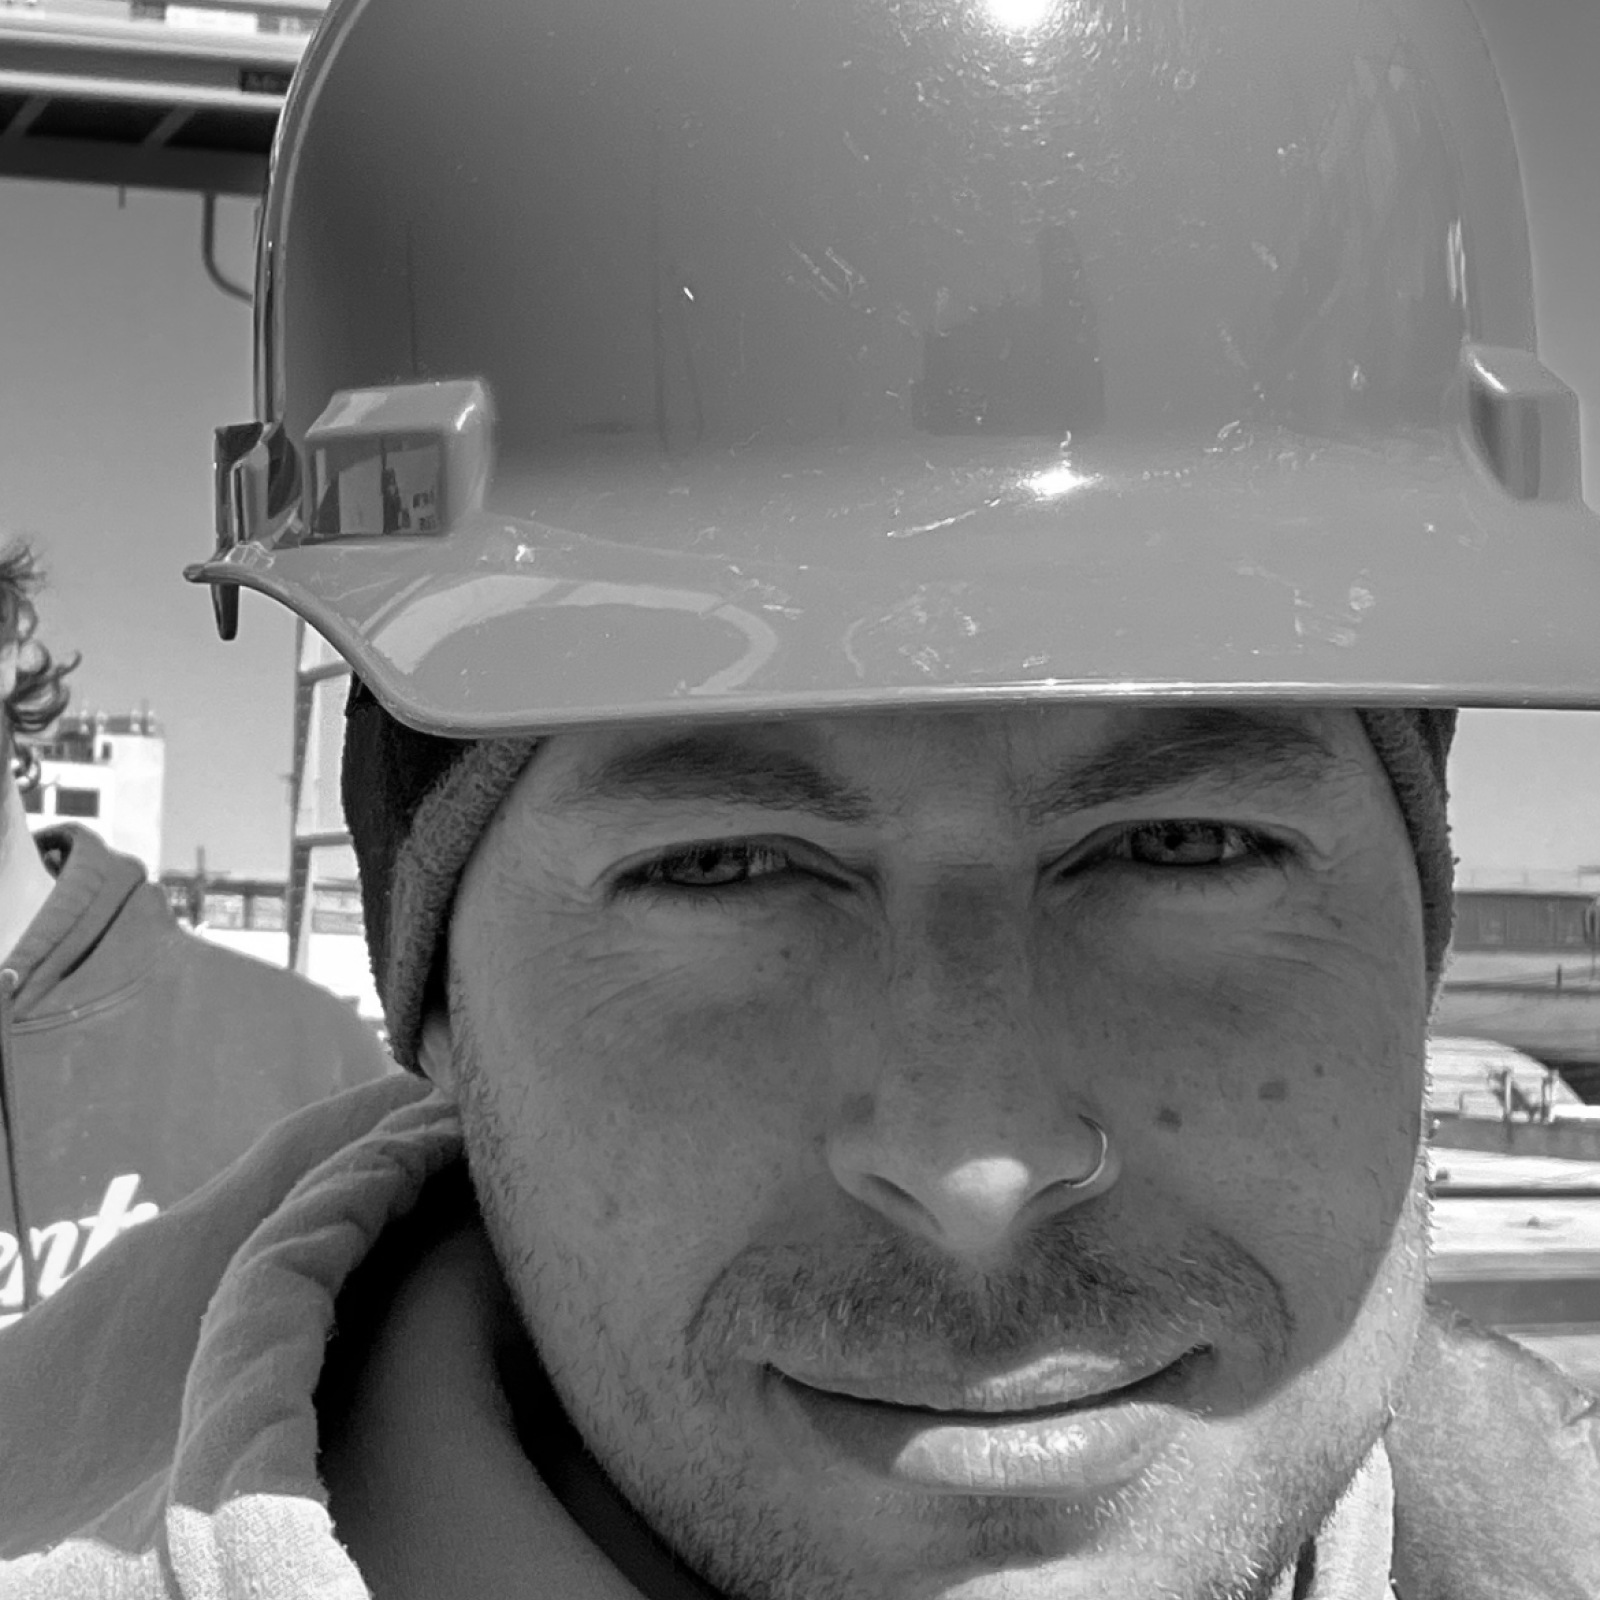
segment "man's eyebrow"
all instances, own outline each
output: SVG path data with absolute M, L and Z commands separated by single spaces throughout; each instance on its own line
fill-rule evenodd
M 877 810 L 868 794 L 839 780 L 797 755 L 753 746 L 740 738 L 692 732 L 624 750 L 603 761 L 593 771 L 581 773 L 559 791 L 554 803 L 559 806 L 604 800 L 732 803 L 768 809 L 804 811 L 835 823 L 856 824 L 869 820 Z
M 1154 717 L 1118 737 L 1085 762 L 1076 765 L 1028 795 L 1022 807 L 1029 822 L 1036 825 L 1080 811 L 1128 801 L 1201 782 L 1312 791 L 1324 783 L 1339 760 L 1332 748 L 1304 723 L 1263 711 L 1222 708 L 1193 708 Z

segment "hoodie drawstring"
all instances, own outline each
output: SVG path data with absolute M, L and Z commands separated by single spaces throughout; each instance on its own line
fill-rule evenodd
M 18 1158 L 20 1141 L 11 1076 L 13 1008 L 19 980 L 15 969 L 0 970 L 0 1135 L 3 1139 L 9 1194 L 16 1233 L 16 1246 L 23 1284 L 23 1312 L 30 1310 L 39 1302 L 36 1266 L 33 1257 L 31 1233 L 26 1220 Z

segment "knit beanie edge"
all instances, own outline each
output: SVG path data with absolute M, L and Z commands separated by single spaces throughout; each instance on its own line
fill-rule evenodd
M 537 748 L 537 739 L 502 738 L 465 744 L 458 759 L 444 770 L 420 803 L 394 860 L 390 883 L 387 936 L 379 984 L 390 1031 L 391 1052 L 402 1066 L 417 1071 L 417 1048 L 425 1009 L 433 993 L 446 942 L 451 909 L 461 878 L 477 845 Z

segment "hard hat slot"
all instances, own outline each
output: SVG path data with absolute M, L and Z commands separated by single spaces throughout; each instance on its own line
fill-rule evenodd
M 423 435 L 382 435 L 328 445 L 315 450 L 312 467 L 313 495 L 309 536 L 319 539 L 405 534 L 435 534 L 441 531 L 442 452 L 439 439 Z
M 456 521 L 482 504 L 490 472 L 493 427 L 487 390 L 477 381 L 414 384 L 338 393 L 306 435 L 311 480 L 305 521 L 309 541 L 397 536 L 435 536 L 446 533 Z

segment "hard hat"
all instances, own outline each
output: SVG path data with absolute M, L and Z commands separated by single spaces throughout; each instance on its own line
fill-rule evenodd
M 608 721 L 1045 698 L 1297 699 L 1360 705 L 1600 705 L 1600 520 L 1581 503 L 1576 398 L 1536 359 L 1527 229 L 1512 133 L 1489 57 L 1464 0 L 335 0 L 302 65 L 279 131 L 260 235 L 256 296 L 258 421 L 218 433 L 218 551 L 189 576 L 216 585 L 225 630 L 239 585 L 277 597 L 327 637 L 394 717 L 421 731 L 470 738 Z

